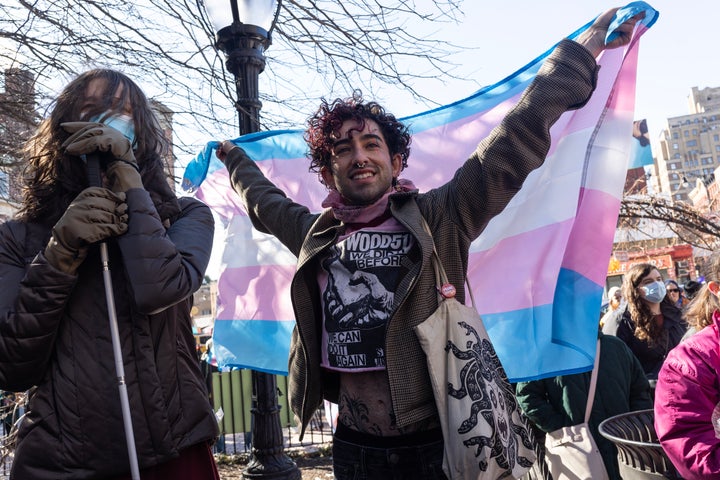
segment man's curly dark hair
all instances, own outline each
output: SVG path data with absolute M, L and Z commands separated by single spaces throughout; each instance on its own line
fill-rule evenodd
M 375 121 L 379 126 L 392 156 L 399 153 L 402 159 L 401 171 L 407 167 L 407 161 L 410 151 L 411 136 L 408 127 L 396 119 L 394 115 L 387 113 L 383 107 L 375 102 L 364 102 L 360 91 L 356 90 L 350 98 L 345 99 L 337 98 L 330 104 L 324 98 L 316 113 L 307 120 L 308 127 L 305 133 L 305 140 L 308 144 L 311 160 L 309 171 L 316 173 L 323 184 L 325 184 L 320 172 L 323 167 L 330 167 L 333 147 L 340 134 L 343 123 L 348 120 L 357 120 L 360 124 L 360 129 L 364 128 L 365 121 L 369 119 Z

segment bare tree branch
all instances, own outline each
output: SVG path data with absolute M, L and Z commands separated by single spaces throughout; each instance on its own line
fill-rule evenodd
M 662 222 L 677 236 L 680 242 L 686 243 L 703 249 L 712 250 L 717 247 L 720 236 L 720 226 L 717 215 L 703 213 L 683 202 L 674 202 L 662 196 L 639 196 L 625 197 L 622 202 L 619 217 L 618 228 L 638 231 L 652 237 L 652 233 L 642 231 L 643 224 L 642 220 L 652 220 Z
M 145 0 L 129 3 L 121 0 L 7 0 L 0 4 L 0 66 L 33 73 L 32 115 L 28 115 L 28 104 L 21 108 L 5 100 L 0 111 L 0 125 L 14 122 L 24 128 L 20 135 L 0 135 L 0 168 L 8 169 L 17 161 L 17 149 L 46 111 L 57 92 L 71 79 L 85 70 L 98 67 L 118 69 L 132 76 L 150 96 L 173 112 L 175 154 L 182 157 L 194 155 L 204 142 L 219 137 L 234 136 L 237 128 L 234 78 L 225 71 L 223 55 L 214 49 L 215 34 L 202 0 Z M 261 77 L 262 128 L 297 128 L 317 106 L 320 97 L 332 98 L 346 96 L 359 87 L 370 97 L 381 99 L 384 92 L 404 90 L 429 106 L 437 105 L 416 90 L 418 80 L 452 78 L 456 66 L 447 59 L 463 48 L 426 34 L 433 24 L 456 22 L 462 15 L 461 0 L 345 0 L 284 0 L 269 49 L 266 70 Z

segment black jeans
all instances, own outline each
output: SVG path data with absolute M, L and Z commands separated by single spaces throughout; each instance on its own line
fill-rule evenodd
M 434 439 L 424 439 L 413 434 L 399 437 L 374 437 L 353 432 L 338 423 L 338 430 L 333 440 L 333 469 L 336 480 L 448 480 L 442 470 L 443 452 L 442 434 L 437 440 L 437 432 L 433 432 Z M 381 445 L 390 442 L 393 446 Z

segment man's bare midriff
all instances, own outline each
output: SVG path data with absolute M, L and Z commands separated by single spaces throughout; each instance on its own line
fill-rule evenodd
M 395 420 L 386 371 L 374 371 L 361 373 L 348 373 L 340 375 L 339 415 L 337 420 L 350 429 L 377 436 L 392 436 L 403 435 L 415 432 L 429 430 L 440 426 L 438 419 L 434 417 L 403 427 L 397 427 Z

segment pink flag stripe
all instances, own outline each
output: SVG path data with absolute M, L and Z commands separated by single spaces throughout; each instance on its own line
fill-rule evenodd
M 286 265 L 268 265 L 252 267 L 227 268 L 218 282 L 218 307 L 217 318 L 221 320 L 234 319 L 257 320 L 295 320 L 290 299 L 290 281 L 295 271 L 295 267 Z M 224 294 L 231 291 L 230 295 Z
M 583 205 L 577 218 L 555 223 L 526 232 L 501 239 L 492 248 L 471 253 L 469 261 L 470 265 L 482 265 L 470 279 L 479 311 L 483 314 L 522 309 L 552 303 L 560 267 L 574 271 L 599 285 L 604 284 L 607 263 L 598 262 L 598 258 L 609 258 L 608 237 L 611 246 L 615 224 L 597 216 L 598 212 L 607 211 L 611 218 L 619 206 L 619 200 L 601 192 L 584 190 Z M 498 281 L 500 277 L 503 284 L 512 285 L 513 296 L 498 293 Z M 568 250 L 564 252 L 554 247 L 568 242 Z M 568 241 L 572 230 L 573 242 Z M 597 269 L 598 263 L 603 268 Z
M 562 264 L 563 268 L 574 271 L 599 285 L 604 285 L 617 222 L 620 200 L 605 193 L 592 190 L 584 189 L 582 201 L 569 238 Z
M 482 269 L 470 278 L 481 314 L 528 308 L 532 306 L 552 303 L 559 267 L 575 271 L 598 284 L 603 284 L 606 271 L 598 275 L 597 258 L 610 257 L 607 251 L 607 238 L 612 239 L 613 228 L 608 228 L 609 222 L 599 222 L 597 212 L 617 210 L 620 201 L 604 193 L 585 190 L 583 207 L 579 212 L 578 218 L 555 223 L 502 239 L 492 249 L 471 253 L 470 264 L 482 265 Z M 237 296 L 226 299 L 220 296 L 218 318 L 268 320 L 273 318 L 293 319 L 293 313 L 287 297 L 283 296 L 295 270 L 294 265 L 253 265 L 244 267 L 226 268 L 219 284 L 219 292 L 230 291 L 237 292 Z M 518 295 L 498 295 L 498 276 L 518 291 Z M 566 243 L 571 231 L 577 240 L 565 253 L 553 247 L 558 243 Z M 263 293 L 280 289 L 277 295 L 267 295 Z M 528 263 L 529 258 L 542 260 Z

